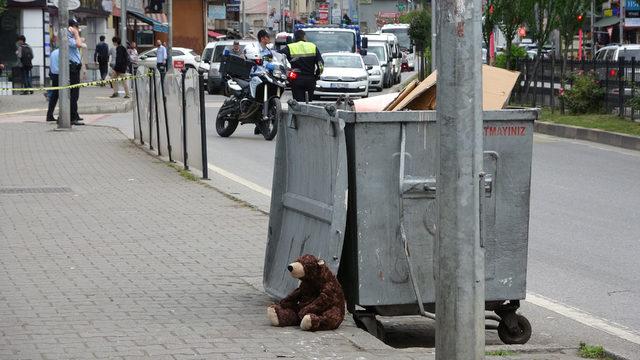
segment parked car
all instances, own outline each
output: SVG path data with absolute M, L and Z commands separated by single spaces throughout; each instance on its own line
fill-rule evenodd
M 207 84 L 207 90 L 209 94 L 214 94 L 226 91 L 226 84 L 219 71 L 223 56 L 224 51 L 232 49 L 234 41 L 238 41 L 240 46 L 240 51 L 244 52 L 245 46 L 259 46 L 258 42 L 254 40 L 225 40 L 216 42 L 212 47 L 213 49 L 209 64 Z
M 632 58 L 635 58 L 638 63 L 635 70 L 635 77 L 636 81 L 640 80 L 640 44 L 628 44 L 626 45 L 608 45 L 599 49 L 596 53 L 594 58 L 596 62 L 608 62 L 610 65 L 608 70 L 606 65 L 600 65 L 596 66 L 596 75 L 598 80 L 602 83 L 606 80 L 618 82 L 618 60 L 624 58 L 625 62 L 623 78 L 631 81 L 632 73 L 632 69 L 630 65 Z M 609 93 L 616 94 L 620 92 L 618 86 L 614 89 L 609 89 Z M 624 93 L 628 96 L 631 92 L 631 88 L 625 85 Z
M 198 66 L 198 71 L 203 73 L 205 81 L 208 79 L 208 75 L 210 67 L 210 64 L 212 57 L 214 49 L 218 41 L 208 43 L 203 51 L 202 55 L 201 60 Z
M 394 34 L 386 33 L 384 34 L 369 34 L 365 36 L 368 40 L 367 52 L 374 52 L 378 57 L 381 63 L 383 70 L 383 87 L 388 88 L 401 81 L 401 76 L 402 54 L 398 45 L 397 37 Z
M 178 47 L 172 47 L 172 57 L 175 65 L 175 61 L 184 61 L 185 68 L 189 68 L 198 69 L 199 64 L 201 58 L 193 49 Z M 156 68 L 156 60 L 157 48 L 155 48 L 142 53 L 139 57 L 140 62 L 147 67 Z
M 322 55 L 324 62 L 324 69 L 320 78 L 317 82 L 314 97 L 317 98 L 336 98 L 344 94 L 348 94 L 351 96 L 364 97 L 368 97 L 369 81 L 368 74 L 363 60 L 361 55 L 354 53 L 341 52 L 339 53 L 328 53 Z
M 368 72 L 369 76 L 369 89 L 374 89 L 378 91 L 383 91 L 382 82 L 382 71 L 378 57 L 372 53 L 368 53 L 367 55 L 363 56 L 363 60 Z

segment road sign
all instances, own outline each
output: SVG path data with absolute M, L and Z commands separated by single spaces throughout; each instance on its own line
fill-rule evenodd
M 179 70 L 185 69 L 184 68 L 185 64 L 183 60 L 174 60 L 173 65 L 174 69 Z
M 80 0 L 68 0 L 68 10 L 75 10 L 79 8 L 81 4 L 80 5 Z M 48 4 L 49 2 L 51 6 L 58 8 L 58 0 L 48 0 Z

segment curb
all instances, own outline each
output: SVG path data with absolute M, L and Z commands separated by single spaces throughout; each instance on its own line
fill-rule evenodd
M 133 108 L 133 102 L 129 99 L 119 103 L 111 103 L 92 105 L 87 105 L 85 106 L 79 105 L 78 110 L 79 113 L 90 114 L 96 114 L 119 113 L 130 112 Z
M 573 126 L 556 124 L 547 122 L 537 121 L 534 124 L 534 131 L 540 133 L 559 137 L 589 141 L 633 150 L 640 150 L 640 137 L 629 135 Z

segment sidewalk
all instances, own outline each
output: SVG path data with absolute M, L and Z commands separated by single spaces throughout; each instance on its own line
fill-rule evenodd
M 3 123 L 0 129 L 0 359 L 89 359 L 93 358 L 214 359 L 336 358 L 349 359 L 434 359 L 433 349 L 415 348 L 405 350 L 393 349 L 355 327 L 349 316 L 337 331 L 310 333 L 294 328 L 275 328 L 268 325 L 265 308 L 271 301 L 262 289 L 262 267 L 268 220 L 266 216 L 226 197 L 212 188 L 184 178 L 166 164 L 135 146 L 118 131 L 107 127 L 85 126 L 70 132 L 53 132 L 54 125 L 40 123 Z M 579 359 L 572 348 L 542 349 L 523 348 L 529 351 L 496 358 L 505 359 Z
M 79 112 L 81 116 L 85 114 L 98 114 L 130 111 L 132 108 L 132 102 L 133 96 L 129 99 L 123 99 L 124 93 L 120 85 L 120 97 L 111 99 L 112 89 L 108 86 L 104 87 L 88 87 L 80 89 L 79 108 Z M 18 95 L 0 96 L 0 116 L 5 115 L 30 114 L 45 115 L 47 110 L 48 103 L 42 91 L 29 95 Z

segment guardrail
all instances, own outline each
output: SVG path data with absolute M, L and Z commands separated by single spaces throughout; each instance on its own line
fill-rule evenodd
M 136 74 L 142 77 L 133 80 L 134 106 L 133 116 L 134 128 L 134 137 L 137 142 L 156 152 L 158 156 L 167 156 L 170 162 L 179 162 L 183 164 L 184 169 L 194 168 L 201 171 L 204 179 L 208 179 L 206 128 L 206 116 L 204 108 L 204 94 L 205 88 L 202 75 L 192 68 L 182 72 L 159 73 L 158 69 L 141 66 L 136 69 Z M 151 76 L 142 76 L 146 74 Z

